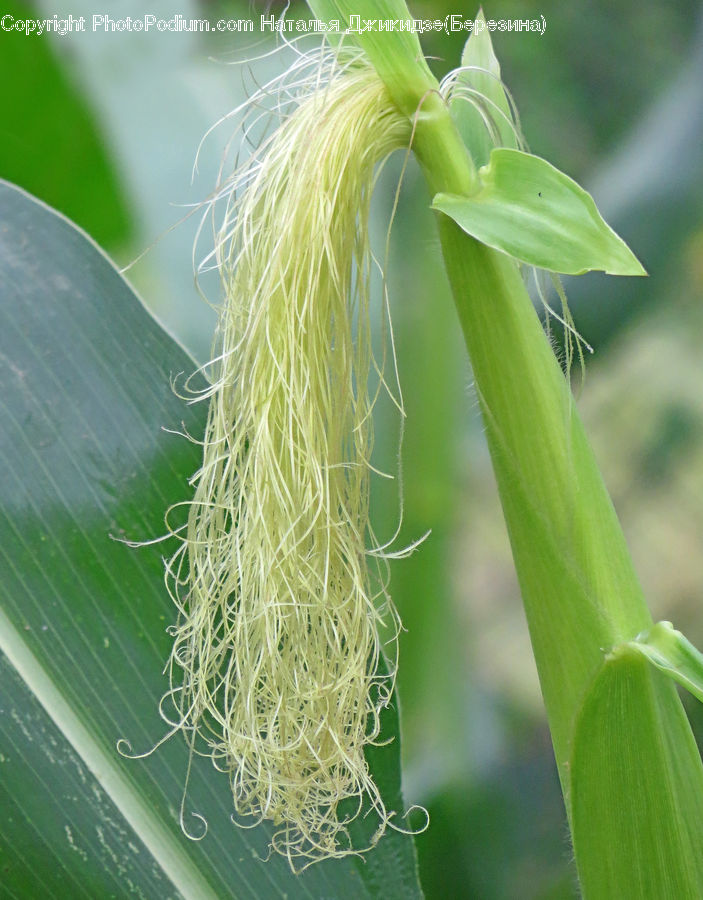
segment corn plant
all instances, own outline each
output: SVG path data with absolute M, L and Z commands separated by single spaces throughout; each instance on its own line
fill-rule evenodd
M 677 680 L 700 696 L 700 655 L 667 623 L 653 625 L 612 506 L 582 428 L 570 390 L 533 308 L 519 268 L 527 264 L 558 273 L 579 274 L 596 268 L 615 275 L 644 275 L 640 263 L 600 217 L 591 198 L 570 179 L 546 162 L 522 151 L 487 33 L 469 39 L 453 97 L 446 103 L 420 52 L 419 44 L 407 33 L 394 40 L 368 32 L 358 38 L 398 108 L 414 123 L 413 147 L 424 172 L 436 211 L 444 258 L 471 361 L 549 719 L 582 891 L 586 897 L 697 897 L 703 888 L 701 761 L 672 680 Z M 319 13 L 348 23 L 350 14 L 408 19 L 404 4 L 347 4 L 313 3 Z

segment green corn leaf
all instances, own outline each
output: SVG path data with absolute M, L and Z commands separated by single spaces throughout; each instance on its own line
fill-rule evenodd
M 700 844 L 703 833 L 703 772 L 698 751 L 672 683 L 634 652 L 609 658 L 591 685 L 577 720 L 570 769 L 571 825 L 577 865 L 585 900 L 609 900 L 613 898 L 636 898 L 640 900 L 699 900 L 703 883 L 703 855 Z
M 518 138 L 512 122 L 510 107 L 501 79 L 500 65 L 495 55 L 489 30 L 485 28 L 475 28 L 467 41 L 462 55 L 460 72 L 450 105 L 451 114 L 475 164 L 479 166 L 486 164 L 494 147 L 518 148 Z M 485 24 L 484 12 L 480 10 L 474 22 Z
M 181 429 L 196 437 L 205 431 L 206 403 L 186 405 L 171 389 L 170 378 L 191 373 L 196 364 L 152 318 L 103 253 L 68 221 L 18 189 L 0 181 L 0 628 L 0 804 L 7 826 L 0 834 L 3 897 L 61 897 L 238 898 L 419 898 L 412 838 L 390 829 L 363 861 L 349 858 L 318 863 L 297 877 L 279 855 L 264 863 L 271 831 L 268 823 L 246 831 L 231 824 L 232 798 L 227 777 L 205 760 L 194 760 L 185 809 L 187 827 L 197 829 L 196 813 L 206 816 L 210 830 L 200 842 L 186 839 L 177 819 L 189 756 L 185 742 L 176 735 L 145 760 L 126 760 L 115 750 L 118 739 L 129 738 L 135 751 L 148 750 L 169 730 L 158 714 L 158 701 L 169 685 L 162 671 L 171 646 L 166 629 L 177 615 L 163 584 L 162 544 L 132 550 L 112 537 L 146 540 L 163 534 L 165 508 L 188 497 L 188 479 L 202 461 L 200 447 L 161 429 Z M 388 807 L 401 810 L 397 712 L 390 708 L 381 727 L 390 745 L 371 749 L 367 759 Z M 371 815 L 354 822 L 354 845 L 367 845 L 378 824 Z
M 627 652 L 639 653 L 657 668 L 685 688 L 698 699 L 703 701 L 703 656 L 688 639 L 669 622 L 664 621 L 656 624 L 650 629 L 640 635 L 633 641 L 628 642 L 615 649 L 612 653 L 614 657 Z
M 592 270 L 601 270 L 613 275 L 646 275 L 645 271 L 632 252 L 601 217 L 591 196 L 569 177 L 541 158 L 513 149 L 496 149 L 491 152 L 490 163 L 479 170 L 481 186 L 471 197 L 441 192 L 434 197 L 433 207 L 449 216 L 466 232 L 489 247 L 502 251 L 522 262 L 559 273 L 576 275 Z

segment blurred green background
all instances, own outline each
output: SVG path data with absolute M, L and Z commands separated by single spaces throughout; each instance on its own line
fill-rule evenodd
M 691 1 L 545 2 L 486 3 L 487 19 L 546 17 L 546 33 L 494 33 L 494 44 L 532 152 L 545 157 L 592 191 L 606 219 L 628 241 L 651 274 L 647 282 L 591 276 L 565 280 L 576 324 L 595 349 L 578 400 L 655 616 L 672 620 L 699 646 L 703 645 L 703 63 L 703 8 Z M 406 417 L 403 453 L 404 519 L 396 550 L 432 529 L 432 534 L 410 559 L 392 564 L 392 593 L 406 627 L 400 646 L 399 690 L 403 716 L 406 801 L 428 807 L 432 826 L 417 839 L 422 879 L 428 898 L 567 898 L 576 896 L 566 824 L 534 664 L 464 350 L 443 273 L 425 187 L 412 164 L 406 172 L 391 241 L 388 279 Z M 4 84 L 0 142 L 0 176 L 21 185 L 77 222 L 120 264 L 128 274 L 148 305 L 199 361 L 207 360 L 216 316 L 194 288 L 192 248 L 201 204 L 211 193 L 232 127 L 225 123 L 205 144 L 196 177 L 191 177 L 196 150 L 206 130 L 282 67 L 280 57 L 264 58 L 248 67 L 241 62 L 268 53 L 274 42 L 255 34 L 134 33 L 28 37 L 0 32 L 0 83 Z M 232 2 L 155 0 L 147 11 L 163 18 L 257 18 L 264 7 Z M 100 9 L 76 2 L 7 3 L 3 11 L 17 17 L 103 14 L 144 16 L 145 8 L 133 2 L 105 3 Z M 376 428 L 379 466 L 394 467 L 399 421 L 388 401 L 379 405 Z M 381 538 L 393 535 L 398 515 L 398 483 L 374 486 L 375 525 Z M 422 40 L 438 76 L 458 62 L 464 37 L 433 33 Z M 379 253 L 402 159 L 387 169 L 376 206 Z M 440 0 L 410 4 L 414 16 L 473 15 L 476 9 Z M 202 286 L 217 303 L 218 282 L 210 276 Z M 690 708 L 699 735 L 703 733 L 701 710 Z M 295 3 L 289 15 L 309 15 Z

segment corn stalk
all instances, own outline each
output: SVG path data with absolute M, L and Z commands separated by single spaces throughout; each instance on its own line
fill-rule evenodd
M 573 275 L 594 269 L 621 275 L 645 274 L 636 258 L 600 217 L 591 197 L 549 163 L 523 152 L 502 132 L 488 159 L 481 159 L 481 135 L 470 119 L 444 101 L 413 31 L 383 33 L 370 29 L 352 36 L 365 51 L 401 112 L 410 119 L 414 132 L 413 146 L 433 198 L 445 264 L 470 358 L 539 672 L 582 890 L 586 898 L 698 898 L 703 896 L 703 766 L 673 681 L 677 680 L 701 695 L 701 656 L 669 624 L 653 624 L 616 515 L 585 434 L 568 385 L 537 316 L 521 275 L 520 263 Z M 349 28 L 351 15 L 363 20 L 410 20 L 405 2 L 314 0 L 310 5 L 317 17 Z M 480 67 L 486 107 L 505 112 L 506 100 L 487 30 L 470 37 L 462 64 Z

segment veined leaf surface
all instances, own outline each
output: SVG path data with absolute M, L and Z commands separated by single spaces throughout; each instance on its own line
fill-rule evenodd
M 163 514 L 170 504 L 189 498 L 188 477 L 199 467 L 199 446 L 162 429 L 184 429 L 196 437 L 204 431 L 205 404 L 187 405 L 172 392 L 170 379 L 193 371 L 195 363 L 153 319 L 106 257 L 71 223 L 15 187 L 0 182 L 0 485 L 0 641 L 3 691 L 0 709 L 0 806 L 4 814 L 0 838 L 3 896 L 289 898 L 420 897 L 412 839 L 390 830 L 363 862 L 350 858 L 318 864 L 296 877 L 280 856 L 265 862 L 270 831 L 266 825 L 243 831 L 230 823 L 231 797 L 227 778 L 202 759 L 195 760 L 186 801 L 186 825 L 197 832 L 195 813 L 206 817 L 210 829 L 201 842 L 190 841 L 181 833 L 178 816 L 188 757 L 185 742 L 176 735 L 145 760 L 125 760 L 115 750 L 118 738 L 128 738 L 136 752 L 150 749 L 167 731 L 156 710 L 167 683 L 162 671 L 171 643 L 165 630 L 176 615 L 163 584 L 162 547 L 158 544 L 134 550 L 113 539 L 148 540 L 164 533 Z M 389 807 L 401 810 L 397 713 L 390 709 L 383 727 L 393 744 L 373 751 L 371 766 Z M 355 839 L 368 841 L 378 824 L 370 816 L 356 825 Z

